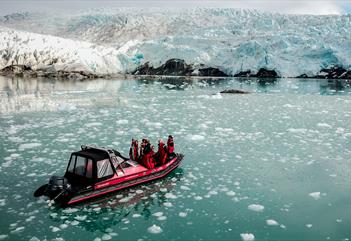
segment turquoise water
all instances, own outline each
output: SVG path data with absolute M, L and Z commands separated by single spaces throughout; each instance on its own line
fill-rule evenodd
M 283 79 L 277 81 L 243 80 L 200 80 L 186 81 L 181 79 L 147 80 L 109 80 L 67 81 L 10 79 L 2 77 L 0 81 L 0 151 L 0 240 L 243 240 L 347 240 L 351 238 L 351 188 L 349 174 L 351 170 L 351 89 L 342 81 Z M 49 176 L 63 174 L 71 152 L 79 149 L 81 144 L 93 144 L 114 147 L 126 155 L 131 138 L 148 137 L 154 144 L 160 136 L 164 138 L 173 133 L 177 151 L 185 154 L 183 165 L 166 178 L 119 192 L 101 199 L 64 209 L 48 205 L 45 198 L 35 199 L 32 195 L 35 189 L 48 181 Z M 226 88 L 239 88 L 253 92 L 246 95 L 217 94 Z

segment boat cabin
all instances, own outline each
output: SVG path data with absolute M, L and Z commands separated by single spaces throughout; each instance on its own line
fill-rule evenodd
M 72 153 L 64 177 L 72 184 L 76 186 L 81 186 L 90 185 L 112 178 L 116 174 L 124 172 L 124 169 L 132 165 L 127 161 L 128 159 L 120 155 L 117 151 L 108 149 L 91 146 L 82 146 L 82 150 Z

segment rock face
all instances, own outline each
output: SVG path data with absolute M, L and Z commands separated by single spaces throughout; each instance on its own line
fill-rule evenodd
M 310 76 L 306 74 L 303 74 L 295 78 L 310 78 L 329 79 L 350 79 L 351 81 L 351 70 L 348 70 L 344 68 L 336 66 L 337 67 L 326 68 L 322 69 L 318 74 L 314 76 Z
M 351 79 L 351 70 L 347 70 L 343 68 L 339 67 L 332 67 L 334 68 L 326 69 L 322 69 L 318 75 L 317 74 L 316 78 L 336 79 Z
M 240 72 L 235 74 L 234 77 L 249 77 L 266 78 L 278 78 L 280 77 L 275 70 L 269 70 L 264 68 L 260 68 L 258 72 L 256 73 L 252 73 L 251 70 Z
M 209 76 L 224 77 L 229 76 L 217 68 L 210 67 L 206 68 L 196 68 L 190 64 L 186 64 L 185 60 L 179 59 L 169 59 L 162 65 L 156 68 L 150 66 L 148 62 L 138 67 L 132 74 L 139 75 L 157 75 L 180 76 Z
M 249 94 L 250 92 L 242 90 L 236 89 L 227 89 L 220 92 L 222 94 L 227 94 L 225 93 L 232 94 Z
M 13 66 L 8 66 L 0 70 L 0 75 L 16 76 L 23 77 L 45 77 L 49 78 L 70 79 L 91 79 L 103 77 L 107 77 L 105 76 L 100 76 L 92 73 L 88 73 L 83 71 L 65 71 L 61 70 L 55 71 L 48 71 L 48 69 L 41 69 L 33 70 L 31 67 L 23 65 L 11 65 Z

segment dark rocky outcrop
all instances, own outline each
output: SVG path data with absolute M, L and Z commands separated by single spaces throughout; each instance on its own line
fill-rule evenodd
M 251 76 L 251 72 L 249 69 L 248 71 L 244 71 L 234 74 L 234 77 L 250 77 Z
M 325 68 L 320 71 L 317 75 L 313 76 L 309 76 L 305 74 L 295 77 L 298 78 L 309 78 L 328 79 L 351 79 L 351 71 L 341 67 L 333 67 L 329 68 Z
M 205 68 L 199 69 L 199 76 L 206 76 L 223 77 L 227 77 L 229 76 L 220 70 L 216 68 L 208 67 L 210 68 Z
M 336 79 L 351 79 L 351 70 L 347 70 L 343 68 L 339 67 L 335 67 L 327 69 L 322 69 L 318 75 L 317 74 L 316 78 Z
M 249 94 L 250 92 L 248 91 L 236 89 L 227 89 L 220 92 L 222 94 L 226 93 L 231 94 Z
M 193 71 L 193 69 L 191 65 L 187 65 L 184 60 L 178 59 L 170 59 L 164 64 L 159 67 L 155 68 L 154 67 L 149 65 L 149 62 L 146 63 L 138 67 L 133 73 L 133 74 L 138 75 L 164 75 L 177 76 L 175 75 L 183 76 L 190 75 Z
M 269 70 L 262 68 L 253 76 L 251 77 L 267 78 L 277 78 L 279 77 L 276 71 L 274 70 Z
M 256 73 L 252 73 L 251 70 L 244 71 L 234 74 L 234 77 L 249 77 L 266 78 L 280 78 L 275 70 L 269 70 L 264 68 L 260 68 L 258 72 Z
M 192 64 L 186 64 L 185 60 L 179 59 L 169 59 L 162 65 L 156 68 L 150 66 L 148 62 L 138 67 L 132 74 L 137 75 L 155 75 L 178 76 L 205 76 L 224 77 L 229 76 L 217 68 L 209 67 L 196 69 Z

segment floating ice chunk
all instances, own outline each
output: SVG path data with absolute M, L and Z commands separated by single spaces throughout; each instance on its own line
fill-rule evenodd
M 138 218 L 142 216 L 139 214 L 133 214 L 132 217 L 134 218 Z
M 60 228 L 56 227 L 53 227 L 52 230 L 52 232 L 56 232 L 60 231 Z
M 272 219 L 268 219 L 267 221 L 266 219 L 266 224 L 270 226 L 277 226 L 280 224 L 278 222 Z
M 151 215 L 154 215 L 152 216 L 158 217 L 163 216 L 163 212 L 157 212 Z
M 3 240 L 8 238 L 8 235 L 0 235 L 0 240 Z M 35 237 L 33 237 L 29 240 L 32 241 L 33 241 L 40 240 Z
M 305 226 L 308 228 L 310 228 L 314 225 L 310 224 L 307 224 Z
M 172 207 L 173 205 L 173 204 L 169 202 L 165 202 L 162 204 L 166 207 Z
M 230 196 L 234 196 L 237 194 L 233 191 L 229 191 L 225 193 L 227 194 L 226 195 Z
M 62 211 L 67 214 L 74 213 L 78 211 L 80 211 L 76 208 L 68 208 Z
M 264 206 L 257 204 L 252 204 L 248 206 L 248 209 L 252 211 L 261 212 L 264 210 Z
M 192 190 L 187 186 L 181 186 L 180 189 L 185 190 Z
M 0 207 L 7 205 L 6 204 L 6 200 L 4 199 L 0 199 Z
M 101 207 L 97 207 L 92 209 L 94 210 L 92 211 L 96 212 L 100 212 L 101 211 Z
M 310 196 L 316 200 L 318 200 L 320 198 L 320 194 L 322 193 L 319 192 L 311 192 L 313 193 L 309 193 L 309 197 Z
M 74 218 L 79 221 L 84 221 L 87 217 L 87 215 L 81 215 L 83 216 L 78 215 Z
M 299 128 L 291 128 L 287 129 L 288 132 L 295 133 L 305 134 L 307 131 L 307 129 Z
M 125 125 L 129 123 L 129 121 L 125 119 L 121 119 L 119 120 L 118 121 L 117 119 L 116 124 L 121 125 Z
M 188 140 L 195 141 L 201 141 L 205 139 L 206 138 L 202 135 L 198 135 L 197 134 L 193 135 L 188 135 L 187 138 Z
M 171 193 L 166 193 L 165 196 L 166 198 L 171 199 L 176 199 L 177 197 L 177 196 Z
M 10 232 L 12 233 L 20 233 L 21 232 L 26 228 L 22 226 L 20 227 L 18 227 L 14 230 Z
M 75 220 L 71 222 L 72 227 L 73 226 L 77 226 L 79 223 L 80 222 Z
M 101 238 L 97 237 L 92 241 L 101 241 Z
M 201 200 L 204 199 L 200 196 L 195 196 L 194 199 L 197 200 Z
M 93 122 L 85 124 L 86 128 L 87 127 L 102 126 L 102 123 L 98 122 Z
M 121 199 L 120 198 L 119 202 L 122 203 L 128 202 L 131 198 L 132 197 L 125 197 Z
M 161 216 L 157 218 L 157 220 L 162 221 L 166 220 L 168 218 L 165 216 Z
M 317 126 L 321 128 L 332 128 L 332 126 L 326 123 L 318 123 Z
M 143 193 L 143 190 L 136 190 L 136 193 L 139 194 Z
M 256 238 L 255 237 L 252 233 L 244 233 L 240 234 L 240 235 L 243 241 L 252 241 Z
M 112 236 L 108 234 L 104 234 L 101 238 L 103 240 L 108 240 L 112 239 Z
M 182 217 L 186 217 L 187 215 L 187 213 L 185 212 L 179 212 L 179 216 Z
M 60 227 L 60 229 L 64 229 L 68 227 L 68 225 L 66 224 L 62 224 L 58 227 Z
M 335 132 L 335 133 L 340 134 L 344 133 L 345 129 L 340 127 L 338 127 Z
M 213 190 L 212 190 L 207 193 L 210 195 L 217 195 L 219 193 L 217 191 Z
M 35 143 L 28 143 L 22 144 L 19 146 L 19 150 L 31 149 L 32 148 L 38 147 L 42 145 L 41 143 L 37 143 L 33 142 Z
M 152 234 L 158 234 L 162 232 L 162 231 L 161 227 L 160 227 L 156 225 L 153 225 L 147 229 L 148 232 Z

